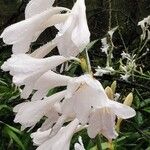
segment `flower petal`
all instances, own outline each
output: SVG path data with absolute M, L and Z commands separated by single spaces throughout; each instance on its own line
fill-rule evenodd
M 31 0 L 27 5 L 25 11 L 25 17 L 26 19 L 31 17 L 37 14 L 39 14 L 46 10 L 51 8 L 55 0 Z
M 45 115 L 47 114 L 47 113 L 51 108 L 55 102 L 62 100 L 63 96 L 64 98 L 65 92 L 66 91 L 62 91 L 44 99 L 44 100 L 35 101 L 31 102 L 27 102 L 17 105 L 14 109 L 15 113 L 17 110 L 17 113 L 14 121 L 17 122 L 21 123 L 24 127 L 28 127 L 33 126 Z
M 113 101 L 109 100 L 109 104 L 111 108 L 111 109 L 119 118 L 126 119 L 133 117 L 137 114 L 136 113 L 134 109 L 126 105 Z
M 87 23 L 86 17 L 86 13 L 85 0 L 77 0 L 77 2 L 76 2 L 72 11 L 74 12 L 71 12 L 75 14 L 77 18 L 76 23 L 77 21 L 77 24 L 72 33 L 72 40 L 75 44 L 76 46 L 81 48 L 87 45 L 90 41 L 90 34 Z
M 114 128 L 115 126 L 115 116 L 111 111 L 109 108 L 104 107 L 104 108 L 97 109 L 92 112 L 90 116 L 88 130 L 88 135 L 92 138 L 96 137 L 96 135 L 101 133 L 102 134 L 109 140 L 114 139 L 117 137 L 117 134 Z
M 39 150 L 69 150 L 70 144 L 71 139 L 79 123 L 80 122 L 76 119 L 74 120 L 65 127 L 60 130 L 59 131 L 56 135 L 45 142 L 40 146 L 36 149 Z
M 42 46 L 36 50 L 32 53 L 30 54 L 32 57 L 41 58 L 45 57 L 50 51 L 56 47 L 56 43 L 52 41 L 53 42 L 48 42 L 48 43 Z
M 33 139 L 33 143 L 38 146 L 39 146 L 49 139 L 49 134 L 50 136 L 51 129 L 45 131 L 41 131 L 39 128 L 38 131 L 31 134 L 31 138 Z

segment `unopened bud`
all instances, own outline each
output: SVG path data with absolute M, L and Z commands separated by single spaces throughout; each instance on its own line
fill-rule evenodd
M 133 101 L 133 93 L 132 92 L 128 94 L 123 103 L 124 105 L 131 106 Z M 118 119 L 116 124 L 116 128 L 118 132 L 119 132 L 121 124 L 121 123 L 123 119 L 119 118 Z
M 117 85 L 117 82 L 115 81 L 111 84 L 111 88 L 114 94 L 115 94 Z
M 105 91 L 109 99 L 113 100 L 114 99 L 114 95 L 112 90 L 108 85 L 105 89 Z
M 122 103 L 128 106 L 131 106 L 133 101 L 133 93 L 131 93 L 133 92 L 129 93 L 125 99 L 126 100 Z
M 86 59 L 82 58 L 80 58 L 81 66 L 81 67 L 84 72 L 87 72 L 87 64 Z

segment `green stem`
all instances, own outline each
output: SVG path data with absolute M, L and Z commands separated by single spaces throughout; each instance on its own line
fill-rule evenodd
M 97 150 L 102 150 L 101 139 L 100 135 L 97 135 L 95 139 L 97 147 Z

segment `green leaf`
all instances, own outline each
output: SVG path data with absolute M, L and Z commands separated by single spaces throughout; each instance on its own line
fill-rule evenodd
M 2 79 L 0 79 L 0 84 L 4 86 L 4 85 L 7 86 L 8 86 L 6 82 L 5 84 L 4 80 L 3 82 Z
M 150 103 L 150 98 L 148 99 L 146 99 L 140 103 L 140 107 L 144 107 L 149 105 Z
M 21 136 L 22 134 L 22 132 L 16 128 L 11 126 L 7 124 L 5 124 L 7 127 L 16 133 L 20 134 Z
M 95 40 L 87 44 L 86 47 L 81 48 L 80 52 L 81 50 L 81 55 L 82 53 L 86 48 L 88 52 L 92 47 L 93 47 L 95 43 L 99 41 L 99 39 L 98 39 L 96 40 Z
M 94 46 L 95 42 L 96 43 L 100 40 L 98 39 L 96 40 L 95 40 L 91 42 L 89 44 L 88 43 L 86 47 L 88 51 L 89 50 Z
M 4 131 L 5 129 L 5 131 L 10 137 L 12 139 L 23 149 L 21 150 L 25 150 L 25 148 L 21 140 L 20 139 L 10 128 L 6 127 L 5 127 Z
M 9 106 L 5 105 L 0 105 L 0 111 L 3 109 L 7 109 L 11 110 L 11 108 Z
M 147 107 L 143 109 L 142 110 L 148 113 L 150 113 L 150 107 Z

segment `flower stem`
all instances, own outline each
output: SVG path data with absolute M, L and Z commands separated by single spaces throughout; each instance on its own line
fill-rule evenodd
M 80 57 L 81 65 L 83 72 L 87 73 L 92 75 L 92 71 L 89 57 L 88 52 L 86 47 L 85 50 L 82 52 Z
M 97 147 L 97 150 L 102 150 L 101 139 L 100 135 L 97 135 L 95 139 Z
M 86 59 L 87 63 L 88 73 L 91 73 L 92 72 L 91 67 L 91 65 L 88 53 L 87 48 L 85 50 L 86 55 Z

